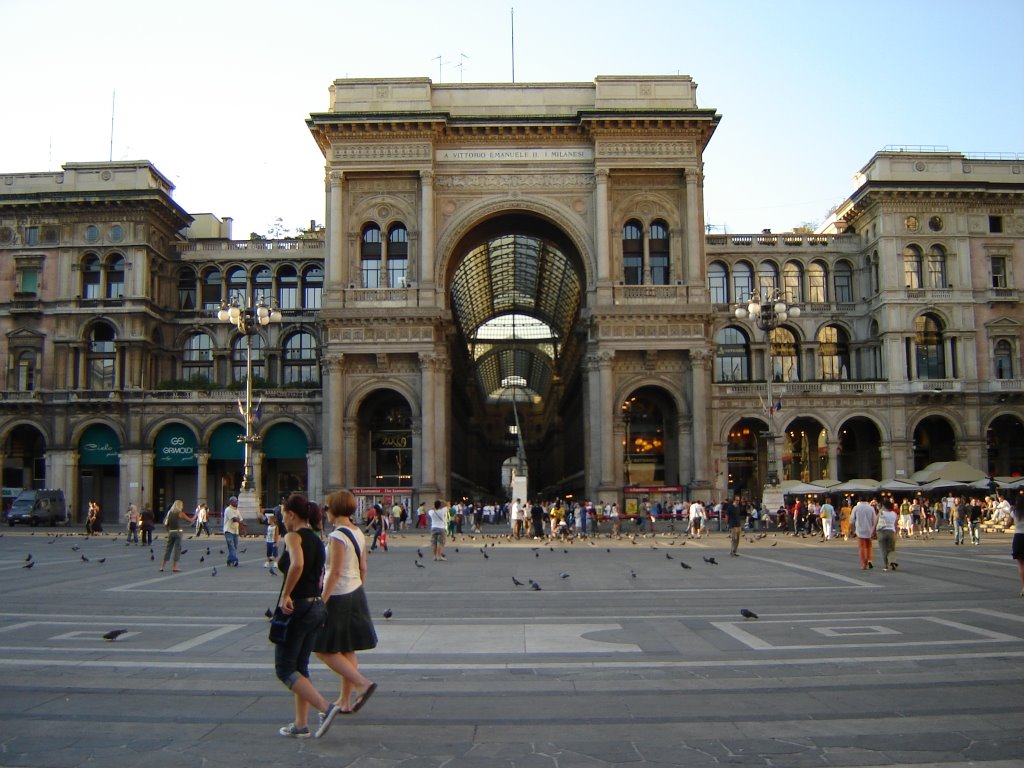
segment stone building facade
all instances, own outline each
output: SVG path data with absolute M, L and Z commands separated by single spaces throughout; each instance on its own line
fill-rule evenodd
M 1024 472 L 1020 280 L 1024 275 L 1024 156 L 970 157 L 936 148 L 892 148 L 877 153 L 860 172 L 858 186 L 818 233 L 707 234 L 703 215 L 703 155 L 721 116 L 698 105 L 690 77 L 598 77 L 591 83 L 440 85 L 420 78 L 334 81 L 328 110 L 306 120 L 325 158 L 326 227 L 295 240 L 232 240 L 229 221 L 183 211 L 172 199 L 172 184 L 148 163 L 69 163 L 60 174 L 0 174 L 0 339 L 8 364 L 0 395 L 0 449 L 4 486 L 63 486 L 78 513 L 90 497 L 102 498 L 109 518 L 133 500 L 160 506 L 175 498 L 219 504 L 238 488 L 246 343 L 254 342 L 256 483 L 266 505 L 286 491 L 357 487 L 366 499 L 502 498 L 513 474 L 527 474 L 530 496 L 665 501 L 738 492 L 758 498 L 768 473 L 770 432 L 779 475 L 785 479 L 899 478 L 935 460 L 962 459 L 997 476 Z M 284 319 L 249 339 L 214 315 L 231 297 L 273 300 Z M 767 337 L 733 311 L 751 295 L 778 290 L 803 310 Z

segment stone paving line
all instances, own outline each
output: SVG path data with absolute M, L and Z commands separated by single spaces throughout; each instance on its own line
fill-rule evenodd
M 143 657 L 118 667 L 33 664 L 0 666 L 0 768 L 114 765 L 129 768 L 325 765 L 361 768 L 535 768 L 659 768 L 663 766 L 885 766 L 1017 768 L 1024 753 L 1024 734 L 1018 724 L 1024 704 L 1016 690 L 1024 672 L 1021 651 L 950 652 L 924 662 L 913 654 L 884 653 L 858 664 L 796 656 L 760 663 L 745 654 L 726 655 L 711 666 L 673 666 L 656 656 L 648 665 L 619 660 L 605 667 L 565 655 L 533 656 L 514 666 L 484 655 L 477 666 L 455 656 L 376 659 L 367 653 L 363 667 L 381 670 L 382 689 L 363 713 L 338 720 L 325 740 L 293 741 L 275 735 L 288 713 L 287 694 L 270 672 L 268 645 L 254 643 L 238 668 L 178 665 L 161 669 Z M 759 557 L 772 544 L 797 556 L 842 551 L 843 568 L 854 566 L 856 544 L 770 535 L 768 539 L 745 545 Z M 727 549 L 726 533 L 699 541 L 660 536 L 593 542 L 615 551 L 654 547 L 671 552 L 689 548 L 705 553 Z M 982 568 L 1008 558 L 1010 537 L 986 539 L 964 559 Z M 559 544 L 464 536 L 452 545 L 493 543 L 495 549 L 558 548 Z M 390 557 L 427 544 L 426 532 L 393 534 Z M 472 640 L 472 626 L 455 606 L 436 622 L 451 621 Z M 479 556 L 435 567 L 473 574 L 482 566 Z M 944 547 L 942 541 L 899 541 L 908 550 Z M 313 675 L 326 694 L 330 675 L 319 668 Z M 1022 606 L 1005 599 L 996 606 L 1004 615 Z M 816 603 L 792 607 L 792 611 L 814 614 Z M 910 702 L 900 716 L 890 714 L 899 701 Z M 592 546 L 580 541 L 563 546 L 571 551 Z M 430 605 L 444 605 L 448 599 L 446 591 Z M 174 605 L 187 605 L 187 592 Z

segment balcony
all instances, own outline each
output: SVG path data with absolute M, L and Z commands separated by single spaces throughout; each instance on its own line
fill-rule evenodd
M 732 249 L 756 249 L 777 250 L 800 249 L 815 251 L 831 249 L 849 253 L 858 251 L 860 241 L 856 236 L 828 234 L 830 235 L 815 234 L 789 233 L 775 234 L 763 233 L 754 235 L 744 234 L 710 234 L 705 236 L 705 243 L 709 253 Z
M 616 285 L 613 289 L 613 304 L 618 305 L 640 306 L 649 305 L 702 303 L 708 300 L 706 287 L 702 285 L 695 286 L 689 285 Z
M 990 303 L 1018 303 L 1020 299 L 1017 290 L 1013 288 L 1001 287 L 991 287 L 987 289 L 986 299 Z

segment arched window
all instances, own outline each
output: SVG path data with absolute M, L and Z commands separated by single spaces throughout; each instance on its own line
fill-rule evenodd
M 270 305 L 273 295 L 273 282 L 271 268 L 264 266 L 260 266 L 253 273 L 252 279 L 253 283 L 253 297 L 254 305 L 262 301 L 266 305 Z
M 667 225 L 662 221 L 656 221 L 651 224 L 649 242 L 649 253 L 651 273 L 651 282 L 655 285 L 668 285 L 670 281 L 669 252 L 669 238 Z
M 772 380 L 778 382 L 800 381 L 800 368 L 799 349 L 796 338 L 790 330 L 784 327 L 778 327 L 770 332 L 770 339 L 772 363 Z
M 116 358 L 115 333 L 113 328 L 105 323 L 96 323 L 88 333 L 87 364 L 87 388 L 93 390 L 113 390 L 115 386 L 115 366 Z
M 194 311 L 196 308 L 197 290 L 197 279 L 195 270 L 186 266 L 178 271 L 178 309 L 184 311 Z
M 289 336 L 285 341 L 283 347 L 283 359 L 282 382 L 283 386 L 316 386 L 319 382 L 316 342 L 311 334 L 304 332 L 298 332 Z
M 716 382 L 745 381 L 750 381 L 750 350 L 748 338 L 741 330 L 733 327 L 726 327 L 717 332 L 715 339 L 716 349 L 714 363 L 714 376 Z
M 880 281 L 879 260 L 877 251 L 875 251 L 870 259 L 869 257 L 867 266 L 870 272 L 871 290 L 871 295 L 876 295 L 880 289 Z
M 994 370 L 996 379 L 1009 379 L 1014 377 L 1014 370 L 1011 345 L 1008 340 L 1002 339 L 997 341 L 994 347 Z
M 303 288 L 303 308 L 307 310 L 319 310 L 321 307 L 321 303 L 323 283 L 323 269 L 319 266 L 310 266 L 305 269 L 302 276 Z
M 243 334 L 238 334 L 234 340 L 232 346 L 232 381 L 242 383 L 246 381 L 247 367 L 247 337 Z M 267 382 L 266 369 L 265 346 L 263 337 L 257 332 L 251 335 L 252 347 L 252 368 L 254 385 Z
M 943 338 L 943 330 L 941 322 L 936 316 L 926 314 L 918 317 L 915 322 L 915 337 L 914 342 L 917 367 L 917 376 L 921 379 L 946 379 L 946 369 Z
M 807 271 L 808 285 L 808 296 L 807 300 L 812 303 L 823 304 L 829 301 L 827 289 L 827 272 L 825 266 L 821 262 L 815 261 L 810 264 Z
M 297 271 L 293 266 L 285 265 L 278 270 L 277 275 L 278 292 L 277 297 L 278 305 L 281 310 L 296 309 L 299 307 L 298 300 L 298 295 L 299 283 Z
M 820 379 L 832 381 L 849 379 L 850 373 L 850 361 L 849 338 L 846 332 L 841 328 L 831 325 L 822 328 L 817 335 L 818 351 L 818 366 Z
M 791 261 L 785 264 L 783 271 L 783 294 L 789 302 L 798 303 L 803 303 L 803 292 L 802 288 L 803 276 L 803 271 L 799 263 Z
M 708 268 L 708 285 L 710 297 L 710 301 L 714 304 L 725 304 L 729 303 L 728 280 L 728 274 L 726 266 L 720 262 L 712 262 Z
M 777 266 L 769 260 L 764 260 L 758 266 L 758 272 L 757 277 L 758 283 L 757 288 L 759 296 L 763 297 L 772 295 L 779 287 L 779 275 Z
M 124 296 L 125 284 L 125 260 L 123 256 L 119 254 L 114 254 L 108 258 L 106 266 L 106 298 L 111 299 L 122 299 Z
M 909 245 L 903 250 L 904 270 L 904 282 L 906 287 L 910 289 L 918 289 L 922 287 L 922 256 L 921 249 L 915 245 Z
M 867 380 L 883 380 L 883 371 L 881 349 L 881 338 L 878 321 L 872 320 L 869 325 L 868 344 L 861 348 L 860 355 L 860 371 L 857 378 Z
M 739 302 L 746 302 L 751 298 L 754 292 L 753 271 L 749 263 L 740 261 L 733 267 L 732 284 L 732 300 Z
M 212 342 L 211 337 L 204 333 L 195 333 L 186 340 L 182 361 L 183 379 L 195 383 L 213 383 L 213 365 Z
M 630 221 L 624 226 L 622 238 L 624 281 L 626 285 L 641 285 L 643 276 L 643 240 L 642 227 L 638 221 Z
M 203 273 L 202 282 L 202 308 L 208 310 L 213 309 L 217 309 L 221 306 L 223 299 L 222 274 L 219 269 L 214 268 L 210 268 Z
M 248 287 L 246 271 L 241 267 L 235 267 L 227 271 L 227 290 L 229 299 L 238 301 L 241 306 L 245 306 L 248 301 Z
M 20 354 L 17 359 L 16 372 L 16 387 L 17 391 L 28 392 L 35 390 L 36 352 L 26 351 Z
M 408 263 L 408 235 L 406 227 L 400 223 L 391 227 L 388 234 L 387 265 L 389 287 L 396 288 L 406 287 Z
M 99 257 L 95 254 L 87 254 L 83 260 L 81 266 L 82 298 L 86 300 L 98 300 L 101 296 L 101 282 L 102 278 Z
M 370 224 L 363 228 L 361 243 L 361 275 L 363 288 L 379 288 L 382 252 L 381 241 L 381 230 L 376 224 Z
M 946 250 L 940 245 L 934 245 L 930 248 L 927 260 L 927 288 L 943 289 L 948 287 L 946 280 Z
M 836 263 L 834 267 L 833 277 L 836 303 L 854 303 L 852 266 L 846 260 L 841 260 Z

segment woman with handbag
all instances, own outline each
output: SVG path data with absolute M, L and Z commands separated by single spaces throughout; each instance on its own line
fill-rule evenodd
M 309 678 L 309 660 L 317 634 L 327 613 L 320 597 L 325 557 L 322 544 L 314 531 L 320 524 L 320 510 L 303 496 L 293 493 L 284 506 L 283 517 L 287 532 L 284 538 L 285 550 L 277 563 L 284 579 L 278 603 L 279 611 L 289 618 L 286 634 L 275 646 L 275 671 L 277 676 L 291 691 L 294 697 L 295 720 L 278 731 L 283 736 L 298 738 L 321 737 L 330 726 L 337 713 L 337 707 L 329 702 L 314 686 Z M 307 722 L 310 704 L 321 713 L 319 726 L 313 735 Z
M 342 715 L 359 711 L 378 687 L 359 671 L 356 651 L 372 649 L 377 646 L 377 637 L 370 614 L 363 586 L 367 571 L 366 541 L 364 535 L 352 519 L 356 509 L 356 499 L 350 491 L 342 490 L 329 496 L 325 507 L 329 520 L 335 528 L 328 537 L 328 569 L 322 592 L 327 609 L 327 619 L 314 647 L 318 657 L 341 677 L 341 696 L 335 703 Z

